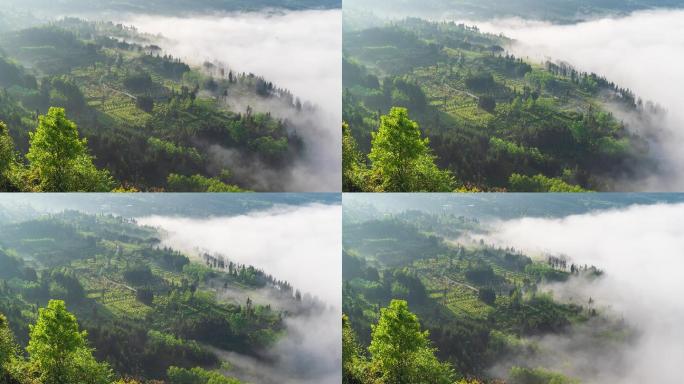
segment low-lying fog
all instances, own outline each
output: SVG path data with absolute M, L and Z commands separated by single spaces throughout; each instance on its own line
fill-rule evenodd
M 605 272 L 602 278 L 592 283 L 576 278 L 554 287 L 557 297 L 593 298 L 598 306 L 608 306 L 610 311 L 623 319 L 637 331 L 637 339 L 614 355 L 595 354 L 576 345 L 588 333 L 578 329 L 571 340 L 547 340 L 544 345 L 565 348 L 564 354 L 572 358 L 552 368 L 583 378 L 588 383 L 636 383 L 643 382 L 676 383 L 681 381 L 681 364 L 684 360 L 684 301 L 680 298 L 684 291 L 684 280 L 681 273 L 684 268 L 684 204 L 660 204 L 597 212 L 556 219 L 530 218 L 499 222 L 488 237 L 489 241 L 507 247 L 511 246 L 530 254 L 552 253 L 566 255 L 577 264 L 595 265 Z M 589 365 L 598 372 L 587 377 L 586 369 L 576 371 Z
M 508 49 L 519 56 L 540 60 L 550 59 L 568 62 L 579 70 L 598 73 L 621 86 L 632 89 L 636 95 L 659 104 L 669 111 L 664 122 L 655 127 L 632 125 L 630 129 L 655 136 L 654 156 L 660 158 L 662 167 L 660 174 L 644 174 L 640 180 L 625 180 L 619 189 L 633 191 L 684 191 L 684 124 L 684 93 L 681 88 L 684 84 L 684 73 L 681 69 L 684 53 L 684 10 L 638 11 L 626 17 L 600 19 L 571 25 L 554 25 L 544 22 L 516 19 L 505 19 L 486 22 L 466 22 L 477 25 L 484 32 L 501 33 L 518 41 Z M 632 120 L 631 116 L 617 115 L 626 121 Z M 660 128 L 664 132 L 654 132 Z
M 287 206 L 239 216 L 210 218 L 205 220 L 174 217 L 153 216 L 137 219 L 140 224 L 158 227 L 166 232 L 162 241 L 167 246 L 193 254 L 202 251 L 221 254 L 232 261 L 253 265 L 278 278 L 290 282 L 294 288 L 317 297 L 333 308 L 318 315 L 294 317 L 287 319 L 288 335 L 269 352 L 275 359 L 275 364 L 266 366 L 248 357 L 231 354 L 225 355 L 240 373 L 242 378 L 264 383 L 307 383 L 338 384 L 341 380 L 341 267 L 341 206 L 316 204 L 302 207 Z
M 342 88 L 341 61 L 341 35 L 342 11 L 338 10 L 275 11 L 219 14 L 185 17 L 173 17 L 150 15 L 125 15 L 120 22 L 134 26 L 142 32 L 161 35 L 165 37 L 161 45 L 164 50 L 192 64 L 199 65 L 206 61 L 224 63 L 237 72 L 253 73 L 264 77 L 279 87 L 288 89 L 296 96 L 319 107 L 320 111 L 312 117 L 316 120 L 311 124 L 301 123 L 299 132 L 308 150 L 307 159 L 293 171 L 287 190 L 292 191 L 339 191 L 341 187 L 341 132 L 340 128 Z M 265 106 L 263 112 L 272 112 L 274 116 L 292 119 L 291 112 Z M 259 106 L 247 101 L 255 108 L 259 111 Z M 245 104 L 234 100 L 233 105 Z

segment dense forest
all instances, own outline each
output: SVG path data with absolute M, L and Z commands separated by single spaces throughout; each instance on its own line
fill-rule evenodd
M 633 330 L 607 309 L 597 306 L 591 297 L 580 297 L 571 302 L 556 299 L 547 288 L 551 284 L 571 281 L 595 281 L 603 278 L 604 272 L 595 266 L 577 264 L 563 255 L 548 254 L 534 259 L 514 249 L 491 245 L 480 236 L 487 233 L 488 225 L 473 216 L 463 216 L 449 212 L 449 208 L 433 199 L 432 205 L 439 213 L 430 213 L 416 208 L 394 213 L 378 210 L 372 203 L 344 202 L 343 311 L 344 383 L 488 383 L 543 384 L 579 383 L 580 379 L 552 369 L 538 362 L 557 357 L 562 367 L 570 360 L 559 351 L 541 341 L 546 337 L 571 337 L 577 328 L 588 330 L 590 336 L 575 344 L 576 351 L 590 350 L 609 355 L 632 339 Z
M 325 306 L 317 300 L 253 266 L 237 263 L 221 255 L 205 253 L 193 258 L 172 249 L 160 246 L 160 234 L 157 229 L 138 225 L 135 220 L 108 214 L 86 214 L 76 211 L 48 214 L 36 211 L 18 218 L 4 217 L 0 232 L 0 379 L 1 383 L 161 383 L 178 384 L 241 383 L 235 376 L 241 376 L 223 355 L 227 351 L 237 356 L 247 356 L 266 367 L 274 362 L 266 352 L 288 333 L 285 321 L 325 311 Z
M 446 191 L 461 190 L 563 192 L 578 192 L 588 190 L 612 190 L 618 181 L 633 178 L 637 173 L 657 167 L 650 153 L 647 138 L 635 135 L 620 117 L 628 112 L 646 120 L 665 113 L 659 106 L 642 100 L 632 92 L 597 74 L 584 72 L 565 63 L 548 61 L 543 64 L 536 64 L 510 54 L 504 48 L 511 41 L 502 36 L 481 33 L 478 28 L 452 22 L 430 22 L 415 18 L 381 23 L 373 28 L 353 14 L 345 17 L 343 75 L 344 188 L 348 191 Z M 401 153 L 398 149 L 412 148 Z
M 285 190 L 295 163 L 303 158 L 305 150 L 300 132 L 306 131 L 316 107 L 298 99 L 288 91 L 255 74 L 235 72 L 220 62 L 207 62 L 195 68 L 163 52 L 155 37 L 139 33 L 134 27 L 68 18 L 46 25 L 0 33 L 0 157 L 0 181 L 3 190 L 56 191 L 160 190 L 198 192 L 230 192 L 244 190 Z M 50 154 L 51 148 L 63 148 L 59 153 Z M 80 185 L 67 179 L 84 180 Z M 270 110 L 281 111 L 277 118 Z

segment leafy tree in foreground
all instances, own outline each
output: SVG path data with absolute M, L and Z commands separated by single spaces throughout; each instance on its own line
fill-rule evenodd
M 417 123 L 409 119 L 407 109 L 395 107 L 386 115 L 381 117 L 381 122 L 378 131 L 372 133 L 371 151 L 368 158 L 372 161 L 371 171 L 372 177 L 377 179 L 378 184 L 375 189 L 379 191 L 393 192 L 428 191 L 452 191 L 454 187 L 454 179 L 449 171 L 439 169 L 434 162 L 435 158 L 428 145 L 430 140 L 421 137 L 421 132 Z
M 51 300 L 46 308 L 40 308 L 37 323 L 30 327 L 30 339 L 27 349 L 29 356 L 28 365 L 32 371 L 37 372 L 42 384 L 85 383 L 94 384 L 104 384 L 111 383 L 111 370 L 107 364 L 97 362 L 86 342 L 86 332 L 79 331 L 79 327 L 75 316 L 67 311 L 64 301 Z
M 449 384 L 454 382 L 454 372 L 448 363 L 442 363 L 435 357 L 435 349 L 430 346 L 427 331 L 421 331 L 420 323 L 417 316 L 409 311 L 407 302 L 402 300 L 393 300 L 387 308 L 381 309 L 380 316 L 378 323 L 372 327 L 372 339 L 369 349 L 371 356 L 371 369 L 379 375 L 378 383 L 417 384 Z
M 85 139 L 80 139 L 76 124 L 66 118 L 64 109 L 52 107 L 46 115 L 39 118 L 39 125 L 35 132 L 30 133 L 30 148 L 26 156 L 30 163 L 28 173 L 33 190 L 49 192 L 78 191 L 94 192 L 111 190 L 113 185 L 112 179 L 106 170 L 98 170 L 93 163 L 92 157 L 88 152 Z

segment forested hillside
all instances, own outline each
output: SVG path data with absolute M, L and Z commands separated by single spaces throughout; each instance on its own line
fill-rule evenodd
M 177 384 L 198 383 L 219 383 L 238 384 L 240 380 L 229 378 L 238 374 L 223 356 L 229 351 L 233 356 L 246 356 L 265 366 L 273 363 L 265 352 L 288 332 L 284 321 L 325 310 L 322 304 L 295 289 L 291 285 L 252 266 L 236 263 L 221 255 L 204 254 L 194 259 L 171 249 L 160 247 L 160 233 L 155 229 L 138 225 L 134 220 L 112 215 L 88 215 L 73 210 L 53 215 L 25 215 L 24 220 L 6 219 L 0 230 L 0 375 L 2 383 L 139 383 L 146 382 Z
M 343 291 L 344 331 L 344 383 L 381 383 L 386 381 L 405 383 L 493 383 L 538 384 L 579 383 L 578 379 L 548 369 L 543 363 L 550 361 L 570 362 L 560 349 L 542 341 L 571 337 L 577 328 L 585 330 L 590 335 L 574 344 L 575 351 L 593 351 L 605 356 L 629 342 L 634 332 L 610 310 L 596 306 L 591 297 L 575 297 L 573 301 L 557 300 L 547 289 L 551 284 L 569 281 L 599 281 L 605 272 L 593 266 L 576 264 L 563 255 L 545 255 L 534 259 L 514 249 L 491 245 L 477 236 L 487 234 L 488 226 L 474 218 L 447 213 L 448 207 L 443 212 L 431 214 L 417 210 L 408 210 L 398 214 L 371 213 L 374 218 L 360 219 L 355 215 L 344 215 Z
M 52 24 L 0 34 L 0 120 L 6 124 L 16 152 L 8 157 L 14 157 L 15 174 L 25 166 L 31 167 L 32 159 L 23 157 L 30 149 L 30 132 L 37 130 L 39 116 L 46 115 L 52 106 L 64 109 L 66 119 L 76 124 L 78 133 L 71 142 L 83 137 L 87 142 L 84 154 L 92 156 L 95 167 L 110 173 L 114 180 L 108 187 L 92 188 L 71 186 L 70 190 L 106 190 L 115 187 L 143 190 L 194 191 L 285 190 L 295 163 L 302 158 L 305 149 L 300 133 L 306 130 L 316 109 L 266 79 L 250 73 L 237 73 L 217 61 L 195 68 L 163 52 L 154 37 L 138 33 L 134 28 L 108 23 L 90 23 L 75 19 L 65 19 Z M 14 178 L 14 185 L 3 189 L 34 190 L 53 190 L 33 174 Z M 271 110 L 278 111 L 278 116 L 271 115 Z M 66 144 L 51 143 L 62 148 Z
M 357 25 L 344 30 L 343 78 L 344 82 L 343 117 L 345 124 L 345 190 L 369 190 L 386 189 L 388 183 L 377 182 L 378 175 L 383 173 L 375 164 L 372 132 L 382 137 L 382 132 L 391 128 L 386 122 L 398 113 L 396 107 L 408 109 L 399 126 L 416 125 L 422 137 L 429 139 L 425 156 L 432 158 L 439 169 L 455 178 L 435 184 L 434 180 L 445 180 L 443 176 L 429 177 L 431 181 L 417 190 L 554 191 L 612 190 L 618 180 L 628 180 L 639 170 L 649 169 L 654 166 L 646 139 L 631 132 L 619 116 L 628 112 L 645 119 L 658 117 L 663 111 L 599 74 L 587 73 L 561 62 L 547 62 L 541 66 L 511 55 L 504 48 L 510 41 L 504 37 L 481 33 L 477 28 L 451 22 L 430 22 L 414 18 L 391 22 L 375 27 L 358 27 L 365 24 L 353 15 L 347 18 L 347 25 Z M 417 174 L 436 174 L 424 171 L 426 160 L 415 160 Z M 403 136 L 403 141 L 417 144 L 420 136 L 410 140 Z

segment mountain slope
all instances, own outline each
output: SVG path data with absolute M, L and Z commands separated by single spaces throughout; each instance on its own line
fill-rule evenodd
M 255 190 L 285 190 L 294 164 L 302 158 L 305 148 L 298 132 L 307 132 L 315 109 L 267 80 L 251 73 L 238 73 L 218 63 L 206 63 L 200 68 L 194 68 L 162 52 L 153 37 L 140 34 L 133 28 L 107 23 L 89 23 L 75 19 L 66 19 L 52 25 L 5 33 L 0 36 L 0 46 L 4 54 L 0 59 L 0 67 L 7 69 L 0 76 L 0 84 L 5 90 L 0 99 L 0 119 L 7 124 L 20 153 L 26 153 L 28 146 L 28 132 L 36 127 L 36 115 L 44 113 L 50 105 L 66 108 L 68 118 L 77 123 L 100 167 L 108 169 L 122 185 L 144 190 L 165 188 L 180 191 L 201 191 L 203 177 Z M 280 118 L 266 112 L 256 112 L 257 108 L 281 111 Z
M 489 190 L 545 191 L 561 182 L 595 190 L 611 190 L 616 181 L 629 178 L 638 169 L 648 169 L 655 164 L 649 159 L 647 141 L 631 133 L 612 111 L 626 111 L 637 114 L 646 111 L 657 116 L 662 113 L 657 106 L 643 102 L 631 92 L 596 74 L 582 72 L 563 63 L 534 64 L 507 54 L 503 48 L 509 41 L 504 37 L 481 33 L 477 28 L 454 23 L 435 23 L 417 19 L 407 19 L 378 27 L 344 31 L 344 94 L 343 119 L 348 123 L 361 151 L 367 154 L 370 149 L 370 133 L 378 128 L 379 114 L 385 114 L 393 106 L 405 107 L 430 139 L 440 167 L 451 169 L 462 184 Z

